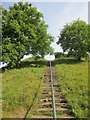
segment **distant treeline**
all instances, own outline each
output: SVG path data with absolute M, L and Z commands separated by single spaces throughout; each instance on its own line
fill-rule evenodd
M 66 56 L 68 55 L 63 52 L 56 52 L 54 53 L 55 57 L 55 58 L 66 57 L 68 57 Z
M 74 53 L 72 52 L 67 53 L 67 54 L 63 52 L 56 52 L 54 53 L 55 57 L 55 58 L 66 57 L 75 57 Z M 88 58 L 89 56 L 87 52 L 86 56 L 82 56 Z

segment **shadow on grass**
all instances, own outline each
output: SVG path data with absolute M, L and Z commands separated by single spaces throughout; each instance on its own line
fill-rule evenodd
M 52 65 L 61 64 L 75 64 L 83 62 L 83 60 L 79 61 L 77 59 L 71 58 L 60 58 L 56 59 L 55 61 L 53 61 Z
M 40 85 L 39 85 L 36 93 L 35 94 L 31 104 L 27 111 L 25 115 L 24 120 L 26 120 L 29 113 L 37 97 L 40 87 Z
M 26 60 L 28 61 L 21 61 L 21 63 L 19 63 L 19 65 L 15 67 L 16 69 L 27 68 L 31 67 L 35 68 L 39 67 L 37 68 L 42 67 L 46 65 L 47 65 L 47 61 L 45 60 L 30 60 L 32 61 Z M 8 69 L 7 66 L 5 68 L 4 66 L 1 70 L 0 68 L 0 73 L 6 72 L 4 71 Z M 14 69 L 13 67 L 12 69 Z M 10 68 L 9 67 L 9 69 L 10 69 Z
M 48 65 L 49 67 L 50 63 L 49 62 L 43 59 L 44 60 L 37 59 L 39 60 L 33 60 L 29 61 L 31 60 L 23 61 L 16 67 L 16 69 L 27 68 L 32 67 L 33 68 L 37 68 L 42 67 Z M 57 64 L 74 64 L 78 63 L 83 62 L 83 60 L 79 61 L 77 59 L 73 58 L 59 58 L 55 59 L 52 63 L 52 67 L 53 66 Z M 0 68 L 0 73 L 2 73 L 6 71 L 4 70 L 9 68 L 5 67 L 3 69 L 2 67 L 2 71 Z

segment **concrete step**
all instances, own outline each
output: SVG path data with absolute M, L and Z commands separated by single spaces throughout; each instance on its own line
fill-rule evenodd
M 58 83 L 55 84 L 54 82 L 53 86 L 55 87 L 59 87 Z
M 52 91 L 49 89 L 43 89 L 43 92 L 41 93 L 46 92 L 48 93 Z
M 42 97 L 40 101 L 43 102 L 52 102 L 52 97 L 46 97 L 46 98 L 44 97 L 46 96 Z M 68 102 L 64 99 L 55 97 L 55 103 L 66 103 Z
M 42 104 L 41 107 L 44 108 L 52 108 L 52 103 L 50 104 Z
M 47 80 L 47 82 L 45 81 L 43 85 L 50 85 L 51 83 L 51 82 Z
M 41 108 L 37 110 L 38 112 L 45 111 L 53 111 L 53 108 Z M 70 111 L 66 108 L 58 108 L 60 107 L 56 108 L 56 111 Z
M 51 90 L 51 87 L 46 86 L 45 88 L 43 85 L 42 89 L 46 90 L 50 89 L 48 90 Z
M 69 119 L 76 118 L 72 116 L 67 114 L 62 114 L 64 115 L 56 115 L 56 118 L 65 118 Z
M 50 74 L 46 74 L 48 73 L 44 74 L 44 76 L 50 76 Z
M 59 92 L 55 91 L 55 94 L 63 95 L 63 94 L 60 90 Z
M 48 92 L 46 91 L 44 91 L 40 94 L 48 94 Z
M 68 119 L 71 120 L 69 119 L 73 120 L 72 119 L 75 120 L 76 120 L 73 116 L 67 115 L 57 115 L 56 117 L 57 119 L 64 118 L 66 119 L 64 120 Z M 74 118 L 75 119 L 73 119 L 73 118 Z
M 56 88 L 54 88 L 54 91 L 57 92 L 61 92 L 61 90 Z
M 32 118 L 45 119 L 49 118 L 47 119 L 53 119 L 53 117 L 52 116 L 42 115 L 38 115 L 36 116 L 32 116 Z
M 54 93 L 54 97 L 59 98 L 60 98 L 64 99 L 65 97 L 61 94 L 57 93 L 59 94 Z
M 60 98 L 55 98 L 55 103 L 66 103 L 68 102 L 64 99 Z
M 44 105 L 52 105 L 52 102 L 48 102 L 40 104 L 43 106 Z
M 50 94 L 43 94 L 41 98 L 44 99 L 45 98 L 49 98 L 53 96 Z
M 64 103 L 55 103 L 55 107 L 57 108 L 58 107 L 65 108 L 69 108 L 68 104 Z M 52 102 L 45 102 L 47 103 L 43 103 L 42 102 L 41 107 L 50 107 L 51 109 L 52 105 Z
M 42 102 L 52 102 L 52 98 L 43 98 L 39 101 Z
M 51 87 L 51 84 L 43 84 L 43 87 L 47 87 L 45 88 L 50 87 Z

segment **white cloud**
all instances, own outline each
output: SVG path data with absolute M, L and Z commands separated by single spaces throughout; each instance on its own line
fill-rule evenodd
M 62 52 L 62 48 L 56 44 L 56 42 L 58 39 L 57 35 L 58 37 L 60 33 L 60 31 L 66 23 L 69 23 L 73 21 L 73 20 L 77 20 L 79 18 L 82 20 L 86 21 L 87 24 L 88 22 L 88 3 L 82 4 L 81 2 L 81 6 L 77 4 L 77 8 L 75 4 L 74 6 L 74 3 L 69 3 L 72 5 L 67 5 L 67 7 L 63 9 L 61 10 L 63 11 L 59 11 L 56 15 L 54 21 L 55 24 L 53 24 L 53 29 L 51 29 L 48 31 L 53 33 L 53 34 L 56 38 L 55 42 L 54 42 L 50 45 L 54 48 L 55 52 L 60 51 Z M 52 27 L 51 25 L 50 27 Z
M 62 29 L 65 24 L 68 23 L 72 22 L 73 20 L 77 20 L 79 18 L 87 22 L 88 24 L 88 4 L 85 5 L 81 3 L 81 6 L 78 6 L 78 3 L 77 6 L 80 7 L 76 9 L 76 5 L 75 5 L 71 3 L 70 4 L 72 5 L 68 5 L 67 8 L 62 9 L 62 11 L 58 12 L 56 16 L 55 15 L 56 20 L 55 18 L 56 21 L 53 22 L 55 22 L 54 27 L 54 33 L 56 36 L 60 34 L 58 34 L 60 29 Z
M 30 55 L 24 55 L 24 57 L 20 60 L 22 61 L 28 58 L 32 57 L 31 53 Z

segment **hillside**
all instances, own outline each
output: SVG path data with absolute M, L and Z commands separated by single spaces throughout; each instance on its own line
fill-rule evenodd
M 29 59 L 22 62 L 21 63 L 20 67 L 16 69 L 6 70 L 6 71 L 2 73 L 2 114 L 3 118 L 16 118 L 25 117 L 26 114 L 28 110 L 30 110 L 30 114 L 32 113 L 31 111 L 32 107 L 34 110 L 34 106 L 37 107 L 37 103 L 34 101 L 37 99 L 39 99 L 39 95 L 41 88 L 42 81 L 45 70 L 46 61 L 44 60 L 40 60 L 36 61 L 31 59 Z
M 14 69 L 8 70 L 3 71 L 2 76 L 2 110 L 3 118 L 29 118 L 34 117 L 34 119 L 37 114 L 40 116 L 45 115 L 48 117 L 53 115 L 52 112 L 48 111 L 42 111 L 48 109 L 52 110 L 52 105 L 49 105 L 49 107 L 45 106 L 43 108 L 42 104 L 48 104 L 49 97 L 51 94 L 50 89 L 51 91 L 50 82 L 50 68 L 46 67 L 47 63 L 48 62 L 42 59 L 37 60 L 37 61 L 33 59 L 28 59 L 23 61 L 22 61 L 19 67 Z M 78 62 L 75 59 L 71 58 L 57 58 L 53 63 L 54 67 L 52 67 L 54 83 L 56 84 L 57 82 L 57 86 L 54 85 L 55 95 L 55 100 L 59 102 L 58 104 L 62 107 L 58 109 L 57 115 L 65 117 L 66 117 L 70 116 L 69 115 L 68 113 L 67 115 L 63 112 L 59 110 L 63 110 L 67 109 L 71 111 L 70 115 L 76 117 L 80 118 L 84 118 L 87 117 L 88 113 L 88 61 L 84 61 Z M 63 95 L 64 97 L 65 106 L 61 106 L 62 102 Z M 47 95 L 43 94 L 42 95 L 43 89 L 47 92 Z M 45 99 L 44 103 L 41 104 L 42 98 Z M 40 110 L 43 110 L 39 112 L 36 112 L 40 109 Z M 45 89 L 45 86 L 46 82 L 47 84 Z M 56 107 L 58 107 L 57 104 L 56 102 Z M 51 101 L 51 96 L 50 99 Z M 61 108 L 64 107 L 66 108 Z
M 56 65 L 56 69 L 58 77 L 59 85 L 60 88 L 65 96 L 66 99 L 71 107 L 72 111 L 75 115 L 75 116 L 80 118 L 84 118 L 88 116 L 88 61 L 77 62 L 75 59 L 58 59 L 55 61 Z

